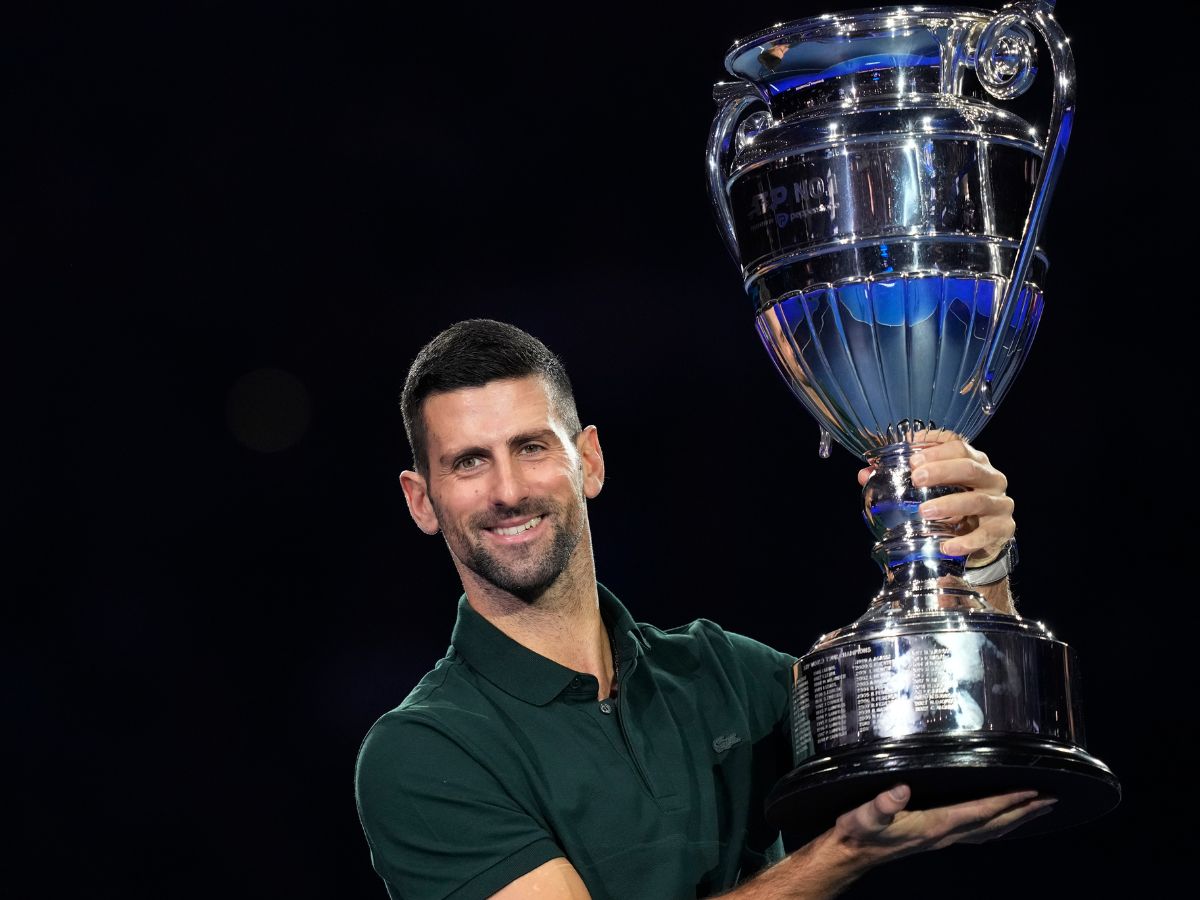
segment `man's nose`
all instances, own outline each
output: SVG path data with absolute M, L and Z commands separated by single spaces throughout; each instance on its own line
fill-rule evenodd
M 521 468 L 517 461 L 507 456 L 498 459 L 494 469 L 495 476 L 492 483 L 493 501 L 498 505 L 503 505 L 509 507 L 517 507 L 528 495 L 528 488 Z

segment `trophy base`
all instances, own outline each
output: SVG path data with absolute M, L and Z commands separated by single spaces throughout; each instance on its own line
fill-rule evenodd
M 1059 798 L 1053 812 L 1026 823 L 1007 836 L 1024 837 L 1064 829 L 1099 817 L 1119 804 L 1122 790 L 1115 776 L 1101 761 L 1079 749 L 1011 734 L 986 738 L 950 738 L 901 742 L 883 742 L 810 760 L 793 770 L 776 785 L 766 800 L 766 820 L 804 842 L 833 827 L 836 818 L 901 782 L 911 787 L 911 797 L 907 809 L 917 810 L 954 804 L 1010 792 L 1030 790 Z

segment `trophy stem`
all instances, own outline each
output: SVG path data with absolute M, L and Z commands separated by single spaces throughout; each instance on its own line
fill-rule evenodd
M 999 613 L 980 593 L 969 588 L 963 579 L 966 557 L 945 554 L 941 548 L 943 542 L 957 536 L 954 528 L 947 522 L 924 519 L 918 510 L 921 503 L 939 496 L 961 492 L 964 488 L 953 486 L 918 487 L 912 484 L 912 455 L 935 442 L 901 442 L 884 447 L 867 454 L 874 471 L 863 490 L 864 517 L 876 540 L 871 554 L 883 571 L 885 580 L 864 618 L 873 619 L 903 613 L 957 610 Z

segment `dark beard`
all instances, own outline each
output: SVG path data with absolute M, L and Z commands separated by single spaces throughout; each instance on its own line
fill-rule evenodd
M 545 524 L 553 529 L 551 546 L 529 571 L 523 568 L 519 571 L 503 563 L 487 551 L 481 543 L 467 539 L 466 535 L 456 533 L 457 543 L 468 550 L 461 561 L 466 567 L 486 582 L 532 606 L 566 569 L 582 535 L 583 527 L 582 504 L 571 511 L 550 501 L 541 501 L 535 506 L 531 505 L 499 510 L 485 518 L 481 517 L 471 522 L 471 528 L 481 528 L 498 519 L 521 518 L 536 514 L 549 514 L 549 520 Z M 530 548 L 519 548 L 527 551 L 524 559 L 531 560 L 536 551 Z

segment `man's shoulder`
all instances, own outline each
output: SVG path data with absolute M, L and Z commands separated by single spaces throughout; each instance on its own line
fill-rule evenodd
M 445 655 L 411 690 L 399 705 L 381 715 L 368 732 L 364 745 L 373 738 L 379 739 L 424 729 L 437 729 L 461 717 L 477 715 L 481 694 L 475 682 L 475 675 L 451 646 Z
M 683 625 L 665 629 L 639 623 L 639 629 L 646 641 L 648 656 L 657 670 L 678 681 L 745 708 L 760 731 L 770 729 L 784 717 L 790 707 L 791 673 L 796 657 L 777 650 L 755 639 L 734 631 L 729 631 L 710 619 L 700 618 Z
M 692 655 L 714 655 L 725 661 L 734 661 L 754 667 L 766 666 L 772 669 L 791 666 L 796 660 L 795 656 L 779 651 L 760 641 L 740 633 L 727 630 L 715 621 L 705 618 L 698 618 L 686 624 L 665 629 L 639 622 L 638 627 L 651 652 L 680 653 Z
M 356 768 L 360 785 L 377 777 L 392 778 L 408 770 L 428 766 L 431 759 L 439 759 L 445 764 L 449 757 L 474 757 L 475 737 L 487 724 L 486 704 L 469 668 L 451 648 L 432 670 L 424 676 L 399 705 L 380 716 L 369 729 L 360 746 Z
M 512 880 L 563 854 L 521 795 L 515 797 L 511 780 L 513 743 L 501 716 L 487 714 L 494 695 L 488 694 L 471 668 L 451 649 L 397 707 L 382 715 L 369 730 L 360 747 L 355 770 L 355 794 L 359 816 L 371 850 L 373 864 L 394 896 L 462 897 L 491 896 Z

